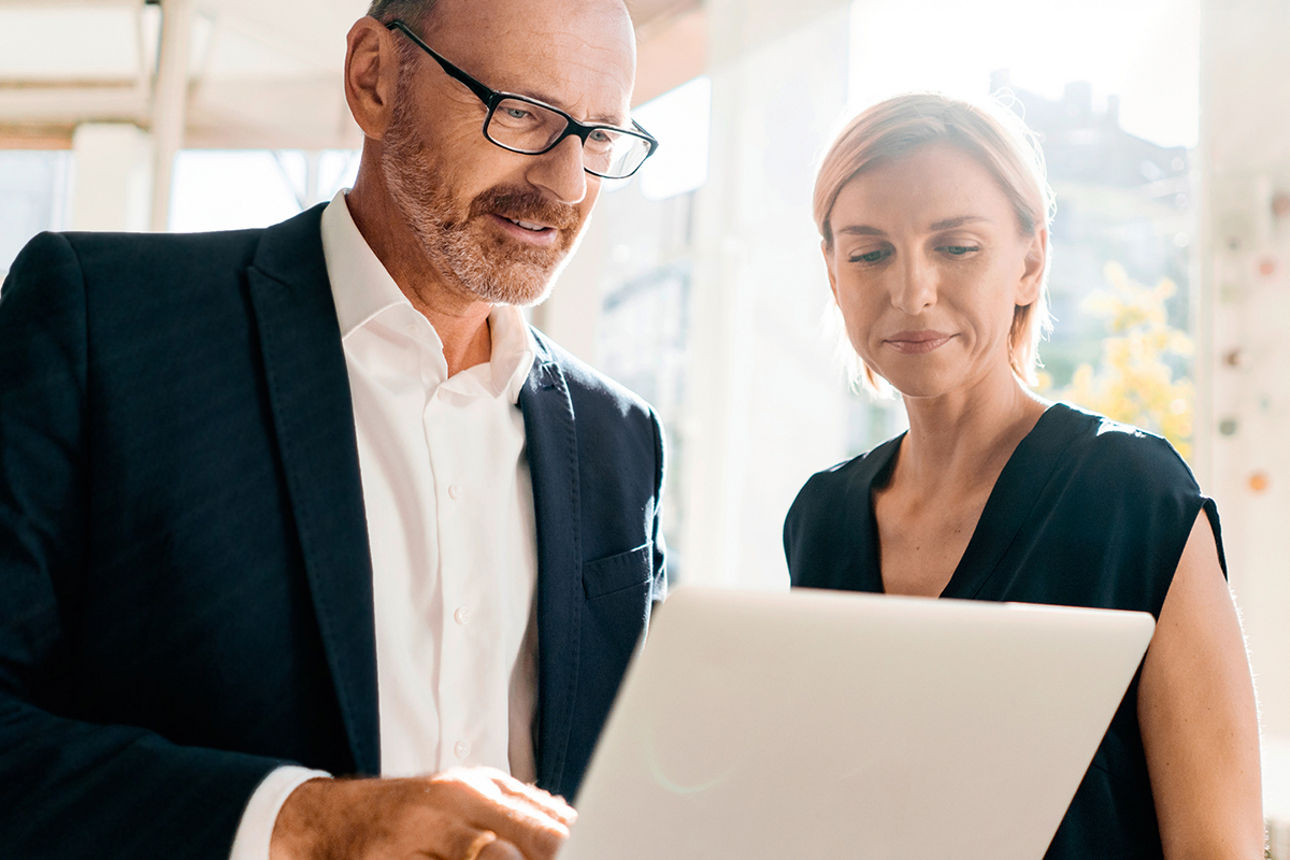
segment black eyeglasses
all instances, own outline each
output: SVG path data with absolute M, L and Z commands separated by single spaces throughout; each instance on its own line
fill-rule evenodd
M 570 135 L 580 138 L 584 170 L 595 176 L 613 179 L 630 177 L 658 147 L 658 141 L 633 120 L 633 130 L 606 125 L 580 123 L 562 110 L 527 96 L 493 90 L 446 60 L 427 45 L 399 18 L 386 25 L 389 30 L 399 30 L 436 61 L 447 74 L 469 88 L 486 106 L 487 111 L 482 130 L 489 141 L 507 150 L 523 154 L 538 155 L 548 152 Z

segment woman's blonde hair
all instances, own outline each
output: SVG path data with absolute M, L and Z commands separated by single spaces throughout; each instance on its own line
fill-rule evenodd
M 897 96 L 871 106 L 848 123 L 825 154 L 815 184 L 813 204 L 815 220 L 826 249 L 831 249 L 833 240 L 830 218 L 838 193 L 857 175 L 932 142 L 948 143 L 976 158 L 990 171 L 1013 206 L 1022 234 L 1030 237 L 1049 227 L 1054 209 L 1053 197 L 1047 182 L 1043 154 L 1034 135 L 1015 114 L 999 105 L 970 103 L 934 93 L 914 93 Z M 1047 281 L 1049 254 L 1045 256 L 1038 297 L 1033 303 L 1015 308 L 1009 339 L 1011 368 L 1026 383 L 1035 384 L 1039 342 L 1051 329 Z M 862 376 L 871 388 L 882 390 L 873 369 L 861 362 Z

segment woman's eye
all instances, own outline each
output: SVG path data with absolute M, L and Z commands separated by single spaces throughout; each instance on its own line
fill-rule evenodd
M 855 263 L 860 263 L 871 264 L 879 262 L 885 258 L 889 253 L 887 249 L 878 249 L 869 252 L 853 254 L 850 256 L 849 261 Z
M 979 246 L 965 245 L 946 245 L 941 247 L 940 250 L 953 257 L 961 257 L 980 250 Z

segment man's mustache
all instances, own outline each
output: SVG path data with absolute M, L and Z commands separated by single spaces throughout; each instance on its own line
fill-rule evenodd
M 475 197 L 471 204 L 469 212 L 471 218 L 486 214 L 496 214 L 510 219 L 534 222 L 562 230 L 571 230 L 577 228 L 579 221 L 577 210 L 572 206 L 552 201 L 534 189 L 499 186 L 487 190 Z

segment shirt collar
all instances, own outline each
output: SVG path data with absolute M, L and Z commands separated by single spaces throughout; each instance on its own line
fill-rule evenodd
M 494 305 L 489 317 L 491 344 L 490 366 L 492 371 L 492 383 L 495 393 L 500 396 L 504 394 L 511 403 L 517 403 L 519 394 L 530 372 L 536 358 L 536 341 L 521 310 L 513 305 Z
M 341 190 L 324 210 L 321 221 L 322 240 L 326 266 L 333 293 L 342 340 L 349 336 L 387 308 L 411 304 L 367 243 L 354 222 L 345 199 L 345 190 Z
M 324 210 L 321 225 L 323 250 L 343 342 L 389 308 L 402 307 L 413 313 L 417 313 L 361 234 L 351 215 L 345 197 L 347 189 L 341 189 Z M 472 369 L 494 396 L 504 396 L 514 404 L 536 358 L 536 341 L 520 308 L 499 304 L 493 306 L 488 319 L 492 346 L 487 371 L 481 366 Z

